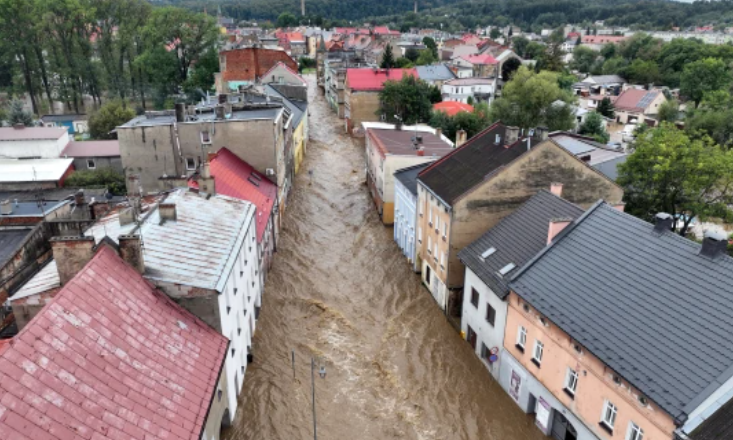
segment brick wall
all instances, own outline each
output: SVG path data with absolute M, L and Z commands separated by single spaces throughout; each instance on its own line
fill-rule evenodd
M 292 69 L 297 71 L 297 63 L 283 51 L 270 49 L 258 48 L 245 48 L 221 52 L 221 56 L 225 59 L 225 67 L 221 69 L 223 74 L 222 77 L 224 81 L 253 81 L 262 76 L 275 65 L 280 61 Z

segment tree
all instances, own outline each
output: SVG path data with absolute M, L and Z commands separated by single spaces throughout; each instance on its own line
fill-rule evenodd
M 525 51 L 525 58 L 534 60 L 538 60 L 542 57 L 546 50 L 546 46 L 538 42 L 532 41 L 527 44 Z
M 426 36 L 422 40 L 427 49 L 429 49 L 433 56 L 433 58 L 437 59 L 439 58 L 437 45 L 434 39 L 430 37 Z
M 623 164 L 619 165 L 619 174 L 618 183 L 624 187 L 626 207 L 626 211 L 636 216 L 650 221 L 657 212 L 666 212 L 674 216 L 683 215 L 685 220 L 677 232 L 681 235 L 685 235 L 693 218 L 702 220 L 708 216 L 729 211 L 727 205 L 733 204 L 733 150 L 726 150 L 712 142 L 710 138 L 691 139 L 687 134 L 668 123 L 663 123 L 658 127 L 637 138 L 633 152 Z
M 653 61 L 645 61 L 641 59 L 636 59 L 628 66 L 622 70 L 622 74 L 630 83 L 647 85 L 645 84 L 654 84 L 659 82 L 660 76 L 658 65 Z
M 572 106 L 560 106 L 556 109 L 550 108 L 556 100 L 571 105 L 573 98 L 571 92 L 561 89 L 558 83 L 558 74 L 551 72 L 544 71 L 538 74 L 523 66 L 516 71 L 511 80 L 506 83 L 502 91 L 502 96 L 494 100 L 489 112 L 490 120 L 495 121 L 499 120 L 508 125 L 516 126 L 527 129 L 545 125 L 554 130 L 566 130 L 572 128 L 575 124 L 573 112 L 563 108 Z M 553 117 L 551 121 L 547 118 L 550 113 Z M 549 127 L 548 122 L 552 122 L 553 127 Z
M 203 92 L 212 90 L 214 83 L 214 79 L 215 73 L 219 72 L 219 59 L 218 50 L 215 48 L 209 48 L 196 63 L 192 73 L 183 85 L 186 92 L 189 93 L 194 90 L 198 90 Z
M 613 57 L 605 60 L 602 66 L 601 70 L 603 75 L 619 74 L 624 73 L 625 68 L 627 67 L 628 63 L 623 57 L 617 56 Z
M 282 12 L 277 18 L 276 26 L 282 28 L 287 28 L 293 26 L 298 26 L 298 21 L 297 17 L 293 14 L 289 12 Z
M 491 122 L 488 117 L 489 109 L 485 102 L 475 105 L 472 112 L 460 112 L 453 116 L 448 116 L 445 112 L 439 111 L 433 113 L 430 119 L 430 126 L 437 128 L 441 128 L 443 133 L 450 139 L 455 139 L 457 131 L 461 129 L 465 130 L 468 138 L 473 136 L 488 127 Z
M 577 70 L 582 73 L 589 73 L 596 62 L 598 58 L 598 52 L 585 46 L 576 46 L 573 51 L 573 58 L 570 67 Z
M 113 100 L 108 102 L 97 111 L 90 115 L 88 123 L 91 137 L 95 139 L 116 139 L 116 134 L 109 133 L 117 127 L 127 122 L 135 117 L 135 113 L 132 109 L 124 107 L 123 103 L 118 100 Z
M 489 37 L 493 40 L 498 39 L 501 35 L 501 31 L 496 27 L 492 27 Z
M 525 57 L 527 48 L 530 42 L 526 37 L 522 36 L 517 36 L 512 39 L 512 46 L 515 53 L 521 57 Z
M 503 64 L 501 70 L 501 77 L 503 81 L 507 81 L 511 79 L 511 77 L 522 64 L 520 60 L 513 57 L 506 60 Z
M 414 47 L 410 47 L 405 50 L 405 53 L 404 58 L 408 59 L 410 62 L 415 63 L 419 57 L 420 55 L 419 51 L 415 48 Z
M 727 91 L 708 92 L 703 99 L 699 107 L 694 109 L 688 109 L 685 122 L 685 128 L 689 135 L 695 137 L 708 135 L 718 144 L 726 148 L 733 146 L 733 99 Z
M 700 104 L 705 93 L 722 90 L 731 84 L 731 75 L 725 63 L 721 59 L 707 58 L 688 64 L 683 70 L 680 82 L 680 93 L 689 99 L 694 101 L 696 108 Z
M 414 67 L 414 65 L 409 59 L 404 57 L 399 57 L 395 62 L 393 67 L 398 68 L 410 68 Z
M 105 187 L 108 191 L 114 195 L 126 195 L 125 175 L 112 168 L 106 167 L 93 170 L 81 170 L 73 172 L 64 182 L 64 187 L 77 188 L 84 188 Z
M 658 111 L 658 115 L 659 121 L 661 121 L 673 123 L 677 121 L 679 117 L 679 103 L 674 99 L 669 99 L 660 105 Z
M 596 109 L 598 113 L 607 118 L 611 118 L 611 119 L 615 117 L 615 110 L 614 106 L 609 97 L 604 97 L 599 103 Z
M 23 102 L 19 100 L 15 99 L 10 103 L 10 108 L 8 114 L 8 123 L 13 126 L 21 124 L 27 127 L 33 126 L 33 118 L 31 114 L 23 109 Z
M 398 81 L 387 81 L 379 94 L 380 104 L 380 108 L 377 113 L 379 115 L 384 115 L 388 122 L 401 122 L 409 125 L 419 122 L 426 122 L 430 120 L 432 108 L 431 97 L 435 96 L 434 89 L 438 89 L 411 75 L 404 75 L 402 79 Z
M 431 50 L 425 49 L 426 50 L 421 50 L 415 64 L 419 66 L 427 65 L 431 65 L 437 61 L 433 54 Z
M 601 47 L 600 53 L 603 58 L 607 60 L 612 58 L 617 55 L 615 54 L 617 53 L 617 49 L 616 45 L 612 43 L 608 43 Z
M 605 123 L 602 115 L 596 111 L 588 113 L 584 122 L 580 126 L 578 132 L 580 134 L 589 136 L 593 138 L 598 142 L 604 144 L 608 143 L 610 137 L 605 128 Z
M 384 49 L 382 55 L 382 60 L 380 66 L 382 68 L 389 68 L 394 67 L 395 61 L 393 52 L 391 44 L 387 44 Z

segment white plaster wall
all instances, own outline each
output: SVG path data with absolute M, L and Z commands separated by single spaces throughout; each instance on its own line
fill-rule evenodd
M 416 213 L 417 199 L 399 180 L 395 179 L 395 204 L 394 227 L 394 239 L 402 251 L 405 256 L 411 263 L 413 271 L 417 271 L 419 269 L 416 263 L 416 239 L 415 235 L 416 221 Z

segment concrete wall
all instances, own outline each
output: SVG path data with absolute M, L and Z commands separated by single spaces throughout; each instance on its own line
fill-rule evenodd
M 93 159 L 97 168 L 94 169 L 111 168 L 123 174 L 124 170 L 121 157 L 93 157 L 89 158 L 83 157 L 76 157 L 73 162 L 75 170 L 85 170 L 89 169 L 87 161 L 89 159 Z
M 399 180 L 395 180 L 395 205 L 394 228 L 393 233 L 395 241 L 415 272 L 419 272 L 420 268 L 417 257 L 417 248 L 415 235 L 416 225 L 416 219 L 417 197 L 410 192 Z
M 347 119 L 346 126 L 347 132 L 351 135 L 355 127 L 361 129 L 362 122 L 375 122 L 380 120 L 377 112 L 380 106 L 379 95 L 378 91 L 369 92 L 353 91 L 347 88 L 344 95 L 345 105 L 345 118 Z
M 614 381 L 614 372 L 607 367 L 597 358 L 580 346 L 580 351 L 575 350 L 575 343 L 570 336 L 548 320 L 543 324 L 539 313 L 512 292 L 508 298 L 508 309 L 506 331 L 504 346 L 508 353 L 527 371 L 533 376 L 559 401 L 587 426 L 590 431 L 600 439 L 620 439 L 625 438 L 629 424 L 633 422 L 644 430 L 644 438 L 655 439 L 671 439 L 676 427 L 671 417 L 651 401 L 644 405 L 639 400 L 641 393 L 622 379 Z M 613 403 L 618 410 L 612 435 L 598 425 L 607 400 Z M 573 398 L 564 392 L 567 371 L 570 368 L 579 373 L 577 388 Z M 541 341 L 544 345 L 542 360 L 539 367 L 531 361 L 535 341 Z M 524 352 L 516 347 L 517 334 L 520 325 L 528 331 Z
M 53 298 L 60 289 L 61 288 L 54 288 L 44 292 L 27 297 L 14 300 L 11 297 L 11 304 L 18 331 L 23 329 Z
M 126 179 L 128 193 L 136 192 L 141 186 L 146 193 L 153 193 L 158 191 L 158 178 L 163 175 L 174 176 L 179 176 L 185 172 L 185 164 L 182 164 L 179 157 L 172 125 L 158 125 L 147 127 L 118 127 L 117 131 L 120 148 L 121 159 Z

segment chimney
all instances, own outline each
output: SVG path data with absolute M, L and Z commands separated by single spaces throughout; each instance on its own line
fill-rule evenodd
M 230 118 L 233 112 L 232 109 L 233 108 L 232 104 L 228 103 L 224 104 L 224 109 L 225 117 L 227 117 L 227 114 Z
M 118 237 L 120 257 L 141 274 L 145 272 L 142 248 L 142 242 L 139 235 L 122 235 Z
M 545 127 L 539 126 L 535 128 L 535 138 L 542 141 L 546 140 L 548 137 L 549 131 L 547 127 Z
M 0 201 L 0 215 L 8 215 L 12 214 L 13 210 L 13 207 L 9 199 L 5 199 L 7 200 Z
M 442 137 L 442 129 L 440 128 L 436 128 L 435 131 L 435 136 L 439 138 L 440 140 Z
M 175 110 L 176 122 L 180 123 L 185 121 L 186 106 L 185 103 L 176 103 L 175 106 Z
M 712 259 L 716 259 L 720 256 L 727 254 L 727 237 L 724 232 L 716 230 L 709 230 L 705 232 L 704 237 L 699 255 Z
M 613 208 L 621 212 L 624 212 L 625 210 L 625 203 L 621 202 L 617 204 L 615 204 L 614 203 Z
M 224 120 L 225 118 L 225 106 L 220 104 L 215 107 L 215 119 L 218 120 Z
M 660 212 L 655 215 L 655 220 L 654 231 L 660 234 L 670 231 L 672 228 L 673 222 L 673 218 L 669 213 Z
M 136 217 L 134 208 L 130 207 L 123 210 L 119 213 L 118 218 L 120 226 L 123 226 L 134 222 Z
M 562 193 L 563 185 L 562 183 L 554 182 L 550 184 L 550 192 L 554 195 L 558 197 L 562 197 Z
M 550 219 L 549 225 L 547 242 L 548 246 L 558 234 L 570 224 L 573 220 L 570 218 L 559 218 L 557 219 Z
M 456 132 L 456 148 L 459 147 L 464 144 L 467 140 L 467 134 L 465 130 L 461 129 Z
M 95 242 L 93 237 L 63 236 L 50 238 L 50 241 L 54 260 L 56 261 L 60 282 L 63 287 L 66 283 L 71 279 L 90 261 L 94 254 L 94 248 Z
M 177 218 L 176 206 L 175 203 L 160 203 L 158 208 L 159 210 L 159 215 L 161 220 L 170 220 L 175 221 Z
M 223 104 L 227 103 L 228 99 L 228 95 L 223 93 L 218 95 L 218 102 L 219 104 Z
M 85 190 L 81 189 L 75 193 L 74 196 L 75 205 L 80 206 L 84 204 L 85 204 L 85 196 L 84 191 Z
M 417 156 L 424 156 L 425 154 L 425 150 L 423 146 L 420 146 L 417 151 Z
M 506 145 L 511 145 L 515 143 L 518 139 L 519 135 L 519 127 L 507 126 L 505 130 L 505 141 Z

